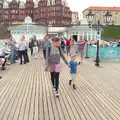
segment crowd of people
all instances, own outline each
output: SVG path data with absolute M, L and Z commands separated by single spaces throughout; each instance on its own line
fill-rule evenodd
M 6 65 L 9 61 L 11 65 L 12 64 L 16 63 L 16 60 L 20 60 L 20 65 L 29 63 L 30 62 L 29 59 L 28 51 L 30 50 L 31 56 L 33 56 L 36 60 L 38 57 L 38 55 L 39 51 L 43 51 L 39 54 L 43 53 L 43 55 L 45 63 L 45 70 L 46 72 L 50 72 L 52 87 L 54 88 L 52 89 L 56 91 L 56 97 L 60 96 L 59 95 L 58 91 L 59 89 L 59 80 L 61 64 L 60 63 L 60 58 L 62 58 L 65 63 L 70 69 L 71 79 L 70 78 L 69 83 L 70 87 L 72 85 L 74 90 L 75 89 L 76 89 L 75 81 L 76 75 L 80 72 L 78 71 L 77 70 L 77 66 L 81 64 L 83 61 L 83 59 L 84 49 L 88 47 L 84 47 L 88 45 L 92 46 L 96 46 L 97 42 L 95 41 L 87 41 L 87 37 L 86 36 L 82 37 L 82 36 L 78 39 L 80 40 L 75 40 L 74 38 L 70 38 L 70 39 L 63 37 L 50 37 L 47 35 L 41 40 L 37 40 L 35 35 L 28 40 L 27 41 L 24 35 L 22 35 L 18 43 L 15 41 L 12 35 L 9 35 L 9 40 L 7 41 L 5 41 L 4 46 L 3 45 L 0 49 L 0 63 L 2 70 L 5 70 Z M 120 47 L 120 40 L 117 44 L 117 42 L 108 42 L 102 41 L 100 44 L 101 47 L 110 47 L 108 46 L 115 47 Z M 77 62 L 76 57 L 77 55 L 79 59 Z M 68 61 L 67 57 L 70 57 L 70 60 Z M 2 78 L 1 76 L 0 79 Z
M 120 40 L 116 41 L 112 41 L 108 42 L 107 41 L 103 41 L 99 43 L 100 45 L 100 47 L 120 47 Z M 97 43 L 97 41 L 93 40 L 95 41 L 90 41 L 87 43 L 91 46 L 95 46 Z
M 16 42 L 11 34 L 10 36 L 9 34 L 9 40 L 5 42 L 4 48 L 7 48 L 5 49 L 1 48 L 2 53 L 0 55 L 0 60 L 3 59 L 4 59 L 2 63 L 1 61 L 2 69 L 3 70 L 5 70 L 5 67 L 9 60 L 11 65 L 12 64 L 16 63 L 16 60 L 20 60 L 20 65 L 29 63 L 30 62 L 29 59 L 28 51 L 30 50 L 32 56 L 36 59 L 38 58 L 38 54 L 40 50 L 41 52 L 42 50 L 45 63 L 45 71 L 46 71 L 50 72 L 52 85 L 54 90 L 56 91 L 56 97 L 60 96 L 59 95 L 58 93 L 59 83 L 59 78 L 61 65 L 60 62 L 60 57 L 61 57 L 67 66 L 70 67 L 71 79 L 69 80 L 69 84 L 70 86 L 73 82 L 73 89 L 76 89 L 75 80 L 77 72 L 77 66 L 80 65 L 81 62 L 83 62 L 83 54 L 86 42 L 86 37 L 80 37 L 80 40 L 76 41 L 72 38 L 68 39 L 64 37 L 49 37 L 47 34 L 42 40 L 38 40 L 37 41 L 36 36 L 31 37 L 28 42 L 23 34 L 20 39 L 19 42 Z M 76 61 L 76 56 L 79 55 L 80 55 L 80 57 L 79 61 Z M 67 58 L 65 58 L 66 55 L 66 57 L 70 56 L 70 60 L 69 62 Z M 2 78 L 1 76 L 0 78 Z
M 32 51 L 31 53 L 35 58 L 36 59 L 37 57 L 39 45 L 38 44 L 38 40 L 36 40 L 36 36 L 33 36 L 32 38 L 32 42 L 27 40 L 26 39 L 24 35 L 22 36 L 21 37 L 19 41 L 20 42 L 17 42 L 15 41 L 13 36 L 11 35 L 9 35 L 9 39 L 5 41 L 4 41 L 2 46 L 0 46 L 0 62 L 1 70 L 5 70 L 7 65 L 9 64 L 13 64 L 16 63 L 17 60 L 20 60 L 20 65 L 22 65 L 24 61 L 24 64 L 29 63 L 29 56 L 28 54 L 29 48 L 33 50 L 30 51 Z M 1 76 L 0 79 L 2 78 Z

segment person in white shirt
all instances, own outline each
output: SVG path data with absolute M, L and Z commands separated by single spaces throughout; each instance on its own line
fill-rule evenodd
M 19 56 L 20 60 L 20 64 L 22 64 L 22 56 L 24 59 L 24 64 L 26 64 L 26 51 L 27 47 L 26 43 L 24 39 L 24 36 L 22 36 L 19 43 L 18 44 Z
M 29 63 L 29 59 L 28 52 L 29 44 L 27 40 L 26 40 L 24 35 L 23 34 L 23 38 L 26 44 L 26 48 L 25 52 L 26 58 L 26 62 Z
M 35 59 L 39 58 L 38 57 L 38 50 L 39 44 L 37 38 L 36 40 L 36 36 L 33 36 L 33 54 Z

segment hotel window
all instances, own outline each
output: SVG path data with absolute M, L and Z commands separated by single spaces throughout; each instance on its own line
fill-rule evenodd
M 11 13 L 15 13 L 16 11 L 15 10 L 11 10 Z
M 7 19 L 8 19 L 8 15 L 4 15 L 4 18 Z
M 17 16 L 16 15 L 12 15 L 12 19 L 17 18 Z
M 8 11 L 4 11 L 4 14 L 8 14 Z

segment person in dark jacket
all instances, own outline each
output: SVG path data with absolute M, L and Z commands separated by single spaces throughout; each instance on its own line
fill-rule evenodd
M 29 46 L 31 53 L 31 57 L 33 54 L 33 38 L 30 38 L 29 45 Z
M 117 47 L 120 47 L 120 39 L 117 45 Z

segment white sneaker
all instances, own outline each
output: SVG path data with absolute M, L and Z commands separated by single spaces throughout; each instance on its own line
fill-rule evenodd
M 57 91 L 56 93 L 56 97 L 59 97 L 59 95 Z
M 54 85 L 52 89 L 54 92 L 56 89 Z

